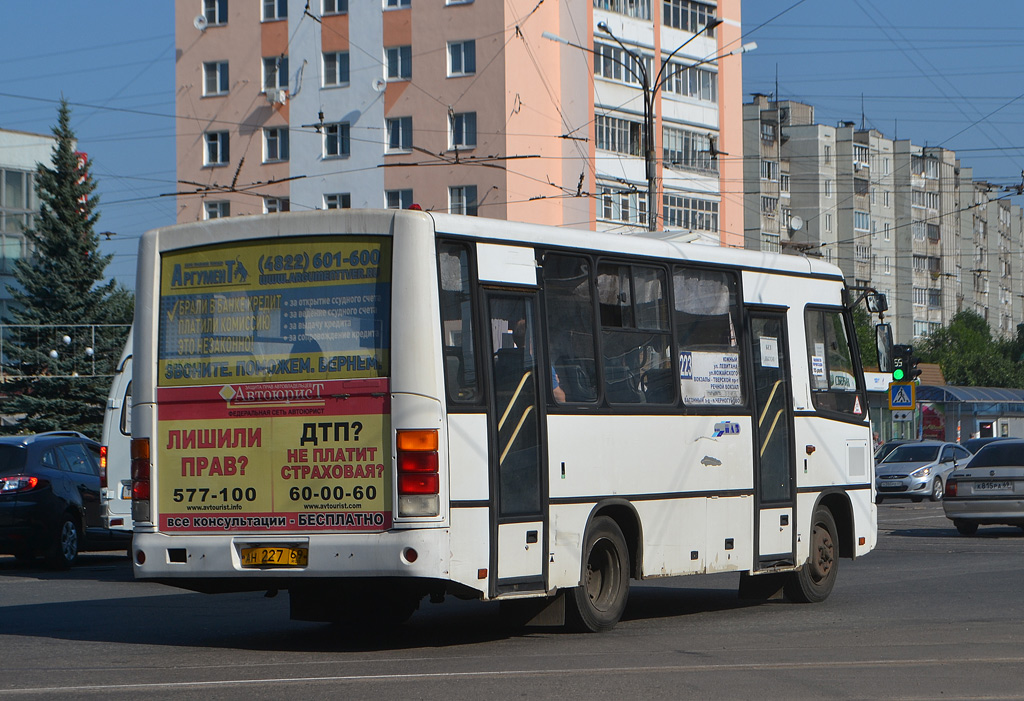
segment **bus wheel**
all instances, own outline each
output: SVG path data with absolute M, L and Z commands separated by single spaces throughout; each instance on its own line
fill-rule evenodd
M 609 630 L 619 621 L 624 611 L 628 597 L 629 581 L 629 558 L 626 542 L 619 527 L 613 519 L 604 516 L 595 518 L 587 532 L 583 548 L 584 563 L 581 584 L 573 589 L 568 599 L 567 613 L 571 613 L 570 624 L 574 629 L 584 632 L 601 632 Z
M 809 558 L 798 571 L 791 573 L 788 581 L 784 588 L 784 594 L 789 600 L 800 603 L 814 603 L 824 601 L 830 593 L 837 579 L 839 550 L 837 538 L 837 530 L 833 516 L 827 508 L 818 508 L 814 515 L 810 544 Z

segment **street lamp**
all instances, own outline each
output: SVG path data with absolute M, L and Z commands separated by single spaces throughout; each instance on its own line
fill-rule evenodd
M 661 87 L 665 69 L 675 55 L 688 44 L 702 34 L 716 27 L 724 21 L 720 18 L 713 18 L 707 24 L 674 50 L 663 60 L 652 85 L 643 58 L 624 45 L 611 31 L 605 22 L 599 22 L 597 28 L 611 38 L 627 54 L 633 59 L 631 63 L 617 61 L 641 84 L 644 103 L 644 143 L 645 173 L 647 181 L 647 205 L 648 231 L 656 231 L 657 208 L 656 199 L 656 158 L 654 142 L 655 121 L 654 116 L 654 101 Z M 685 68 L 692 68 L 730 56 L 751 51 L 757 47 L 756 42 L 750 42 L 728 53 L 703 59 Z M 599 57 L 604 58 L 591 48 L 573 43 L 548 31 L 544 31 L 541 37 L 586 51 Z

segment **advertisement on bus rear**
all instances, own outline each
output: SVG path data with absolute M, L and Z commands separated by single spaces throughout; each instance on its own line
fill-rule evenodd
M 157 491 L 160 530 L 168 532 L 253 532 L 380 531 L 391 526 L 389 369 L 390 321 L 390 239 L 376 237 L 308 237 L 281 241 L 254 240 L 164 253 L 161 268 L 157 450 L 159 483 Z

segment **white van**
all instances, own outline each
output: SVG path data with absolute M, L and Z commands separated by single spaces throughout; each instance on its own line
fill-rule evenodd
M 111 530 L 128 532 L 132 531 L 130 455 L 132 388 L 132 353 L 133 335 L 130 331 L 124 350 L 116 368 L 106 406 L 102 431 L 101 464 L 101 474 L 103 525 Z

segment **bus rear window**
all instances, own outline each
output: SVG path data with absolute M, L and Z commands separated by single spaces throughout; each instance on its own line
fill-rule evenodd
M 166 252 L 162 257 L 160 286 L 159 379 L 160 386 L 206 385 L 223 383 L 378 378 L 389 376 L 390 346 L 391 245 L 388 237 L 317 236 L 279 240 L 253 240 Z

